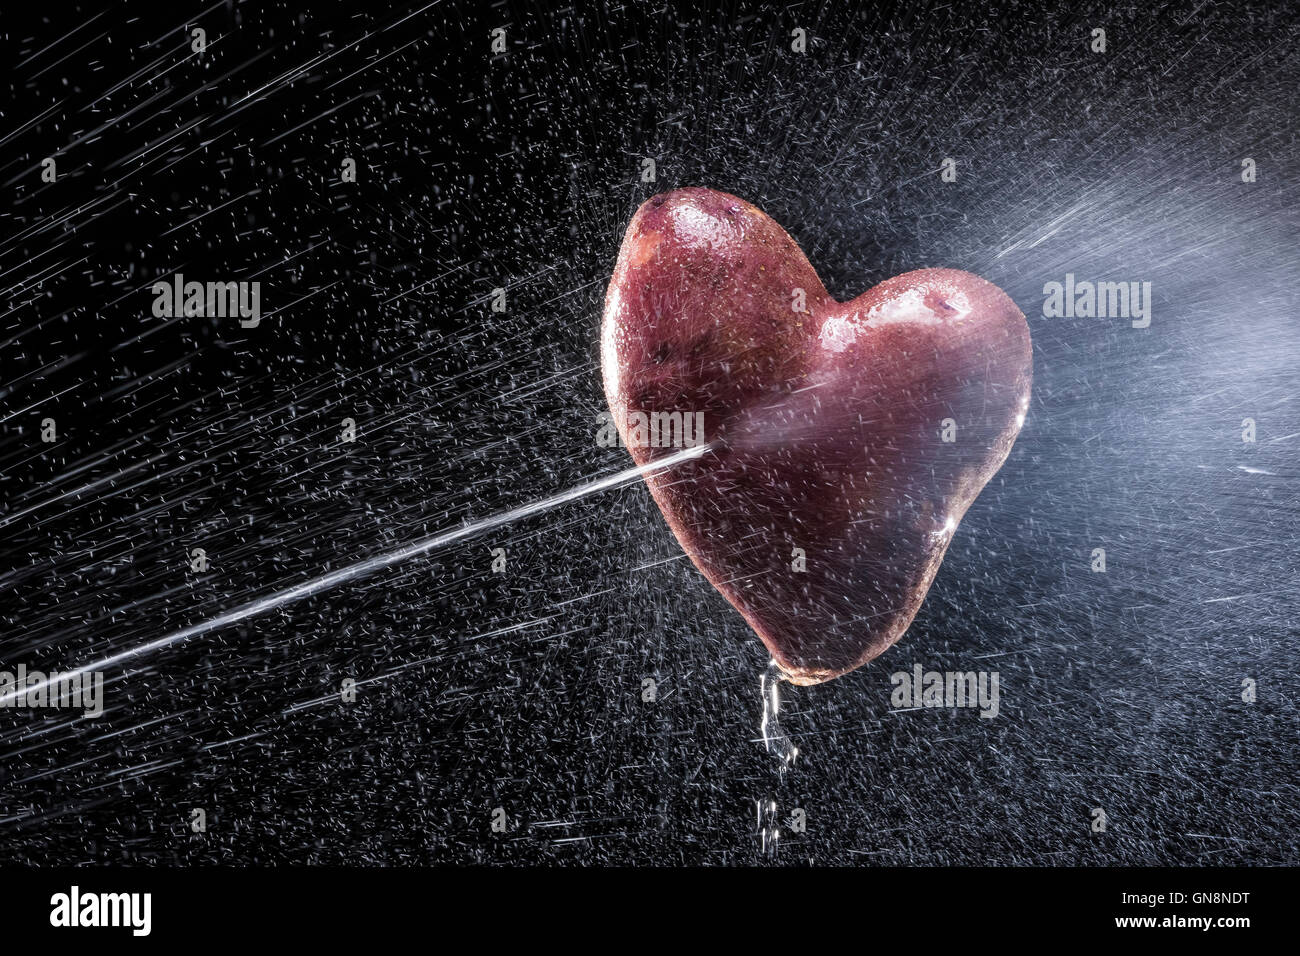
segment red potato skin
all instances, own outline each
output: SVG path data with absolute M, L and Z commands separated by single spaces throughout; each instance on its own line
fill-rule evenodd
M 891 278 L 844 304 L 831 298 L 799 247 L 779 225 L 757 208 L 727 193 L 694 187 L 658 195 L 639 207 L 627 230 L 606 298 L 601 345 L 604 386 L 613 419 L 638 466 L 651 464 L 679 449 L 634 446 L 628 423 L 630 413 L 703 412 L 708 453 L 645 477 L 652 495 L 691 561 L 757 632 L 788 681 L 811 685 L 842 675 L 881 654 L 904 634 L 924 599 L 961 517 L 1007 456 L 1025 418 L 1031 389 L 1032 355 L 1028 324 L 1011 299 L 996 286 L 968 272 L 927 268 Z M 956 424 L 956 442 L 940 438 L 946 418 Z M 805 551 L 806 570 L 795 570 L 794 548 Z M 807 310 L 791 310 L 802 288 Z

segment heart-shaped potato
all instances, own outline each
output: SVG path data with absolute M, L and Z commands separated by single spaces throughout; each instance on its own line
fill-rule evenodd
M 690 559 L 758 633 L 786 678 L 798 684 L 815 684 L 843 674 L 880 654 L 900 638 L 917 613 L 962 516 L 1008 455 L 1027 412 L 1032 378 L 1031 342 L 1025 318 L 1003 291 L 975 275 L 951 269 L 923 269 L 891 278 L 844 304 L 832 299 L 795 241 L 761 210 L 726 193 L 692 187 L 656 196 L 640 207 L 627 230 L 606 298 L 601 347 L 606 398 L 620 435 L 638 465 L 654 464 L 685 444 L 708 443 L 705 454 L 646 475 L 651 493 Z

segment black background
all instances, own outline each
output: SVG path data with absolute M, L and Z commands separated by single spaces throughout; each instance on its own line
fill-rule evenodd
M 654 191 L 703 184 L 752 200 L 786 227 L 841 299 L 903 270 L 946 264 L 999 283 L 1027 312 L 1035 344 L 1034 404 L 1011 458 L 972 508 L 908 637 L 881 659 L 829 685 L 788 691 L 786 723 L 804 753 L 779 796 L 808 813 L 808 833 L 787 839 L 777 863 L 910 864 L 1297 863 L 1296 558 L 1298 517 L 1296 38 L 1293 14 L 1209 3 L 1170 7 L 799 6 L 442 4 L 43 6 L 5 20 L 0 351 L 0 664 L 45 669 L 89 663 L 389 548 L 626 468 L 623 452 L 592 441 L 601 398 L 596 337 L 604 288 L 628 217 Z M 566 506 L 107 670 L 107 714 L 0 712 L 0 859 L 28 863 L 755 863 L 754 800 L 773 792 L 775 773 L 757 738 L 762 645 L 685 559 L 640 485 Z M 959 710 L 890 714 L 888 674 L 917 662 L 934 669 L 998 669 L 1004 695 L 998 720 Z M 1042 286 L 1067 274 L 1154 283 L 1153 324 L 1042 318 Z M 193 279 L 262 281 L 263 322 L 153 317 L 150 284 L 178 271 Z M 364 682 L 354 705 L 336 699 L 345 677 Z M 489 31 L 507 27 L 508 53 L 492 56 Z M 190 548 L 205 547 L 213 568 L 189 571 Z M 508 573 L 491 574 L 491 547 L 508 549 Z M 191 54 L 190 26 L 206 29 L 208 52 Z M 1092 548 L 1107 549 L 1107 574 L 1088 571 Z M 500 805 L 512 829 L 493 835 L 489 813 Z M 1107 28 L 1108 53 L 1088 50 L 1095 26 Z M 339 182 L 344 157 L 357 159 L 358 183 Z M 812 38 L 804 55 L 789 50 L 795 26 Z M 508 289 L 507 313 L 488 309 L 496 286 Z M 59 423 L 56 444 L 38 439 L 44 417 Z M 957 183 L 937 175 L 947 156 L 959 159 Z M 206 809 L 207 833 L 187 829 L 194 807 Z M 338 441 L 346 417 L 361 429 L 355 445 Z M 1241 702 L 1242 678 L 1258 680 L 1258 701 Z M 641 701 L 642 678 L 660 682 L 657 702 Z M 1107 833 L 1089 832 L 1094 807 L 1106 809 Z M 1259 180 L 1240 182 L 1244 156 L 1257 160 Z M 642 158 L 656 159 L 657 182 L 641 183 Z M 58 182 L 40 181 L 45 156 L 57 160 Z M 1245 417 L 1257 420 L 1258 442 L 1241 443 Z

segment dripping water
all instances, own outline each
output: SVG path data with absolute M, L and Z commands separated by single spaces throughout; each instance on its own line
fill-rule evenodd
M 756 800 L 758 834 L 762 858 L 772 860 L 776 857 L 781 837 L 781 812 L 779 803 L 787 770 L 792 768 L 799 755 L 798 749 L 782 729 L 780 721 L 780 686 L 783 678 L 776 661 L 772 659 L 760 676 L 760 689 L 762 697 L 761 738 L 767 752 L 775 759 L 776 785 L 769 794 Z

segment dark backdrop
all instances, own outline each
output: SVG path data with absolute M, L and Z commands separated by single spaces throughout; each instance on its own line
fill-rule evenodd
M 1031 414 L 1008 462 L 969 512 L 906 639 L 874 663 L 828 685 L 787 691 L 785 721 L 803 754 L 781 787 L 757 739 L 762 645 L 682 555 L 641 484 L 606 491 L 106 669 L 105 716 L 0 710 L 0 859 L 20 862 L 755 863 L 754 799 L 774 794 L 809 820 L 776 857 L 779 863 L 1298 863 L 1296 656 L 1300 425 L 1296 152 L 1297 26 L 1291 14 L 1226 4 L 1034 6 L 803 4 L 784 10 L 717 5 L 445 3 L 40 6 L 5 20 L 0 281 L 0 665 L 47 669 L 92 663 L 365 557 L 624 469 L 624 451 L 595 446 L 593 416 L 603 406 L 596 340 L 604 289 L 628 217 L 649 194 L 682 185 L 712 185 L 754 202 L 787 227 L 841 299 L 905 269 L 944 265 L 975 271 L 1003 287 L 1028 315 L 1036 350 Z M 912 666 L 1000 672 L 1001 716 L 944 710 L 890 713 L 888 674 Z M 263 322 L 153 317 L 151 283 L 178 271 L 190 278 L 262 282 Z M 1153 282 L 1154 321 L 1042 318 L 1043 285 L 1065 276 Z M 490 30 L 506 27 L 509 52 L 492 56 Z M 360 681 L 355 704 L 337 699 L 344 678 Z M 210 570 L 190 571 L 193 547 L 208 551 Z M 1107 53 L 1089 50 L 1092 28 L 1107 30 Z M 793 28 L 808 30 L 808 52 L 790 51 Z M 507 572 L 491 573 L 493 547 L 507 549 Z M 505 314 L 490 311 L 493 288 L 508 289 Z M 1095 547 L 1107 549 L 1107 573 L 1089 571 Z M 937 173 L 944 157 L 959 160 L 956 183 Z M 509 832 L 490 831 L 494 807 L 505 808 Z M 192 27 L 206 30 L 206 53 L 190 51 Z M 357 442 L 339 441 L 344 417 L 357 422 Z M 59 178 L 42 183 L 41 160 L 52 155 Z M 656 160 L 657 183 L 640 182 L 645 157 Z M 1092 809 L 1106 811 L 1106 833 L 1090 832 Z

